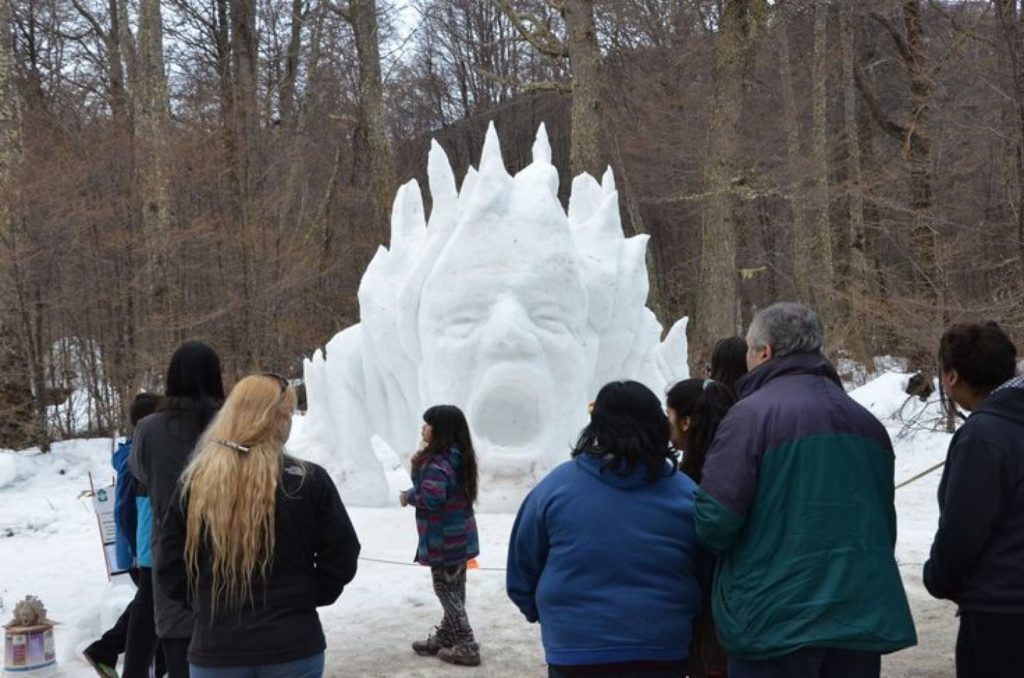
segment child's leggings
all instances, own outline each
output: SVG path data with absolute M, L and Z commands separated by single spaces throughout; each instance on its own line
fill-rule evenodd
M 466 594 L 466 564 L 462 563 L 457 565 L 435 566 L 431 568 L 434 589 L 444 611 L 444 617 L 439 628 L 452 634 L 456 642 L 463 643 L 474 642 L 473 632 L 470 626 L 465 606 Z

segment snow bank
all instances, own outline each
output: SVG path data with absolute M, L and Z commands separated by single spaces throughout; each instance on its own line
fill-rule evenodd
M 17 479 L 17 467 L 15 455 L 11 453 L 0 453 L 0 490 L 12 484 Z

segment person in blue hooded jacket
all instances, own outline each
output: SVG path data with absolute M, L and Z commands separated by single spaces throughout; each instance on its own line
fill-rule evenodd
M 943 391 L 953 402 L 972 413 L 952 438 L 938 492 L 940 514 L 936 535 L 923 574 L 924 585 L 933 596 L 957 603 L 960 628 L 956 645 L 956 670 L 958 678 L 1015 678 L 1024 672 L 1024 645 L 1020 641 L 1024 623 L 1024 377 L 1015 376 L 1017 351 L 1008 334 L 994 322 L 955 324 L 941 338 L 938 360 Z
M 112 465 L 116 473 L 115 502 L 116 565 L 119 571 L 128 571 L 134 582 L 138 582 L 136 555 L 137 512 L 136 481 L 128 467 L 128 460 L 131 449 L 131 433 L 138 422 L 156 410 L 159 400 L 157 394 L 141 393 L 132 402 L 129 412 L 130 426 L 129 437 L 118 444 L 112 456 Z M 103 677 L 116 676 L 117 657 L 125 651 L 133 604 L 129 603 L 113 627 L 104 633 L 101 638 L 88 646 L 83 652 L 87 662 Z
M 599 672 L 653 678 L 684 675 L 693 622 L 702 605 L 702 585 L 710 579 L 711 557 L 697 542 L 693 514 L 695 482 L 677 470 L 677 458 L 669 443 L 669 424 L 658 397 L 643 385 L 631 380 L 604 385 L 593 404 L 590 423 L 583 429 L 569 461 L 557 467 L 534 488 L 521 505 L 510 538 L 507 573 L 507 593 L 529 622 L 539 622 L 550 677 Z

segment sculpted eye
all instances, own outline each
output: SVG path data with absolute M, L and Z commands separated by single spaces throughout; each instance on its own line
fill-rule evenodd
M 564 318 L 558 311 L 551 310 L 544 310 L 534 315 L 533 320 L 534 324 L 539 328 L 551 332 L 561 332 L 569 330 Z
M 442 331 L 444 335 L 452 338 L 463 339 L 468 337 L 478 325 L 478 318 L 469 314 L 456 316 L 446 321 L 442 327 Z

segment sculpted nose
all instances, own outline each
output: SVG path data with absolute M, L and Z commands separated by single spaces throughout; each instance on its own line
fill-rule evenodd
M 509 296 L 502 296 L 494 306 L 488 319 L 483 339 L 483 346 L 486 356 L 493 358 L 515 358 L 534 357 L 540 354 L 541 349 L 532 320 L 517 300 Z

